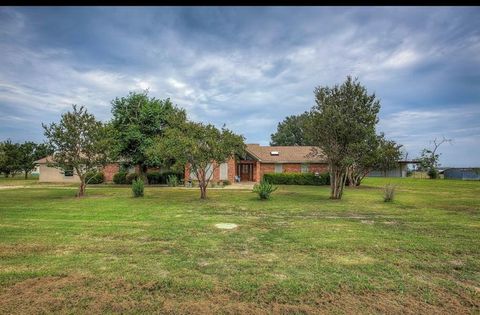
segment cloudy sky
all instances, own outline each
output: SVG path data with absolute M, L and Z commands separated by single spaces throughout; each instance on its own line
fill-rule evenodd
M 480 8 L 346 8 L 342 7 L 332 8 L 213 8 L 30 8 L 2 7 L 0 14 L 0 139 L 44 141 L 41 123 L 54 121 L 74 103 L 84 105 L 99 118 L 106 121 L 110 119 L 110 101 L 117 96 L 127 95 L 129 91 L 149 89 L 151 96 L 167 98 L 187 110 L 190 119 L 222 125 L 244 135 L 249 143 L 267 144 L 279 121 L 288 115 L 303 113 L 314 104 L 313 90 L 317 86 L 341 83 L 347 75 L 356 76 L 368 89 L 380 98 L 382 106 L 378 129 L 404 145 L 412 158 L 433 139 L 445 136 L 453 139 L 453 143 L 442 146 L 441 163 L 450 166 L 480 166 Z

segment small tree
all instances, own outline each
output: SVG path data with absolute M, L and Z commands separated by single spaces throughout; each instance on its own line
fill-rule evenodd
M 20 145 L 17 143 L 12 143 L 10 139 L 0 143 L 0 173 L 4 173 L 5 177 L 14 176 L 17 172 L 21 171 L 21 167 L 19 162 L 20 160 Z
M 33 142 L 29 141 L 19 145 L 19 162 L 18 160 L 19 167 L 24 173 L 26 179 L 28 178 L 28 174 L 32 171 L 35 166 L 35 161 L 53 153 L 52 149 L 46 144 L 37 144 Z
M 6 153 L 4 149 L 4 143 L 2 142 L 0 142 L 0 174 L 4 173 L 4 169 L 3 169 L 5 164 L 6 164 L 7 157 Z
M 80 197 L 85 194 L 86 184 L 86 173 L 96 170 L 107 163 L 108 152 L 111 142 L 105 125 L 99 121 L 82 106 L 78 109 L 76 105 L 73 105 L 73 111 L 61 115 L 61 119 L 59 123 L 53 123 L 49 125 L 41 124 L 44 129 L 44 133 L 48 140 L 49 144 L 54 150 L 53 160 L 51 161 L 50 165 L 63 169 L 73 168 L 75 174 L 77 174 L 81 181 L 77 196 Z
M 378 160 L 376 166 L 380 170 L 384 173 L 385 178 L 389 169 L 395 168 L 398 164 L 398 160 L 402 159 L 402 150 L 401 152 L 402 145 L 396 143 L 395 141 L 386 139 L 382 136 L 379 140 L 378 156 Z
M 187 165 L 198 180 L 202 199 L 207 198 L 207 187 L 213 174 L 220 164 L 225 162 L 234 155 L 244 155 L 245 146 L 243 136 L 237 135 L 224 127 L 220 130 L 211 124 L 205 125 L 201 123 L 187 122 L 178 128 L 168 128 L 163 137 L 157 137 L 155 143 L 147 152 L 149 159 L 160 163 L 164 163 L 173 159 L 175 160 L 173 167 L 179 169 L 183 168 Z
M 385 139 L 384 135 L 382 132 L 380 135 L 370 136 L 367 140 L 360 144 L 356 151 L 355 149 L 352 157 L 353 161 L 347 169 L 347 176 L 350 186 L 359 186 L 364 177 L 370 172 L 375 169 L 381 170 L 384 174 L 386 176 L 387 171 L 397 166 L 398 161 L 402 156 L 401 145 L 392 140 Z
M 26 180 L 28 177 L 28 173 L 35 167 L 34 162 L 36 159 L 35 153 L 36 143 L 32 142 L 29 141 L 19 145 L 19 166 L 24 173 Z
M 329 166 L 329 171 L 331 179 L 331 199 L 341 199 L 346 179 L 347 170 L 354 162 L 354 158 L 363 147 L 362 143 L 375 135 L 375 125 L 379 122 L 377 117 L 380 107 L 380 103 L 373 94 L 369 95 L 365 87 L 360 84 L 357 79 L 353 79 L 349 76 L 342 85 L 336 85 L 332 88 L 328 87 L 319 87 L 315 88 L 316 104 L 312 109 L 308 127 L 308 133 L 309 141 L 321 149 L 326 156 Z
M 448 139 L 444 137 L 439 141 L 436 137 L 431 143 L 433 144 L 433 148 L 424 148 L 421 153 L 420 161 L 420 165 L 422 169 L 427 171 L 429 178 L 433 179 L 438 177 L 438 170 L 440 153 L 436 152 L 443 143 L 451 143 L 453 139 Z
M 350 165 L 347 167 L 347 171 L 346 175 L 349 186 L 354 187 L 359 186 L 366 175 L 377 166 L 379 158 L 379 138 L 382 136 L 370 135 L 366 140 L 356 145 L 358 146 L 354 151 L 350 157 L 351 161 Z

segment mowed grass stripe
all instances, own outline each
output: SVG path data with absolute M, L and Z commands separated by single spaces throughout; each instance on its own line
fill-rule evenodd
M 177 309 L 181 312 L 202 312 L 202 306 L 209 305 L 222 311 L 239 309 L 262 312 L 275 312 L 278 308 L 295 312 L 314 313 L 320 309 L 347 313 L 353 304 L 360 313 L 382 312 L 389 305 L 394 313 L 409 305 L 416 311 L 472 313 L 479 310 L 480 266 L 480 183 L 440 180 L 368 178 L 360 188 L 347 190 L 342 201 L 329 200 L 329 187 L 282 186 L 268 202 L 259 201 L 250 191 L 211 189 L 206 201 L 199 200 L 199 190 L 147 186 L 144 198 L 132 198 L 129 187 L 101 185 L 87 189 L 87 197 L 74 199 L 74 190 L 31 184 L 34 188 L 0 189 L 0 273 L 1 297 L 5 302 L 0 311 L 34 311 L 33 307 L 56 312 L 150 312 Z M 383 203 L 382 188 L 388 181 L 397 185 L 397 195 L 394 203 Z M 239 226 L 231 231 L 215 228 L 215 223 L 234 223 Z M 33 301 L 23 308 L 21 300 Z

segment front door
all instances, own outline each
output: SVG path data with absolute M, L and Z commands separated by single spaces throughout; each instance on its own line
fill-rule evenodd
M 253 164 L 240 164 L 240 180 L 243 181 L 252 181 L 253 179 Z

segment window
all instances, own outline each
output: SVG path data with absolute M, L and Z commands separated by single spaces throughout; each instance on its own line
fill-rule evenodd
M 275 164 L 275 173 L 282 173 L 283 171 L 283 165 L 281 164 Z
M 72 177 L 73 175 L 73 167 L 69 166 L 69 167 L 64 168 L 64 176 L 67 177 Z
M 220 180 L 227 180 L 228 178 L 228 165 L 227 163 L 223 163 L 221 164 L 220 165 Z
M 307 164 L 301 164 L 301 173 L 305 173 L 309 172 L 309 165 Z

